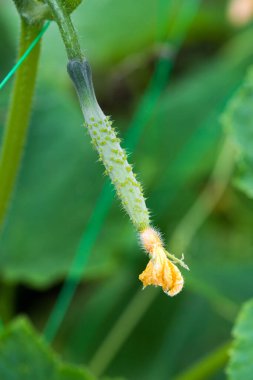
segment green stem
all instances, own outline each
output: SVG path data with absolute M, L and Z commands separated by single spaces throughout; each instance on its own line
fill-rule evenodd
M 77 34 L 71 21 L 70 17 L 67 12 L 61 0 L 46 0 L 46 1 L 50 8 L 53 14 L 54 18 L 57 23 L 66 49 L 69 60 L 76 59 L 83 61 L 84 57 L 81 51 L 81 48 L 77 36 Z
M 25 0 L 13 0 L 13 1 L 22 20 L 26 22 L 28 24 L 37 24 L 48 18 L 50 15 L 48 6 L 42 2 Z
M 31 52 L 27 58 L 19 69 L 15 80 L 12 98 L 7 118 L 7 122 L 4 134 L 0 159 L 0 227 L 2 227 L 8 207 L 10 199 L 15 183 L 23 152 L 23 148 L 25 143 L 27 128 L 29 123 L 32 101 L 34 90 L 40 50 L 40 43 L 38 43 Z M 41 24 L 36 24 L 28 25 L 23 19 L 21 22 L 21 35 L 20 39 L 19 52 L 18 56 L 21 57 L 38 34 L 41 28 Z
M 228 342 L 211 353 L 195 364 L 187 370 L 175 377 L 174 380 L 206 380 L 216 373 L 226 365 L 228 358 L 228 351 L 232 343 Z

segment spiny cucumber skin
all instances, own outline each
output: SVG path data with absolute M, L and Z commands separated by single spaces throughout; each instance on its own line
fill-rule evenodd
M 105 166 L 106 172 L 110 177 L 116 189 L 118 197 L 120 198 L 125 209 L 129 215 L 133 223 L 139 231 L 141 230 L 149 225 L 149 217 L 141 187 L 139 183 L 136 179 L 131 167 L 127 160 L 125 151 L 121 148 L 119 139 L 117 138 L 111 122 L 107 116 L 100 120 L 93 119 L 86 123 L 93 144 L 97 150 L 101 159 Z
M 112 127 L 112 123 L 109 118 L 104 115 L 97 102 L 93 89 L 90 66 L 87 61 L 83 61 L 71 60 L 68 64 L 68 72 L 75 85 L 78 95 L 87 128 L 91 137 L 92 142 L 99 154 L 100 160 L 103 161 L 107 173 L 111 179 L 116 189 L 117 194 L 130 218 L 137 229 L 141 231 L 150 225 L 148 208 L 146 206 L 141 186 L 134 175 L 131 165 L 128 163 L 126 154 L 120 145 L 120 141 Z

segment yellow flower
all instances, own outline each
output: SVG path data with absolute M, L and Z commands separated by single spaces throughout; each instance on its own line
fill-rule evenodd
M 162 246 L 158 246 L 152 251 L 152 256 L 145 270 L 140 274 L 139 278 L 143 283 L 144 288 L 149 285 L 161 286 L 164 292 L 170 296 L 173 296 L 179 293 L 182 289 L 184 282 L 183 278 L 179 269 L 166 257 L 166 252 Z
M 188 269 L 187 265 L 181 260 L 168 253 L 164 248 L 160 235 L 153 227 L 148 227 L 140 232 L 140 239 L 143 247 L 150 257 L 151 258 L 145 270 L 140 274 L 139 278 L 143 283 L 144 288 L 149 285 L 161 286 L 164 292 L 170 296 L 173 296 L 177 294 L 182 290 L 184 282 L 182 275 L 177 266 L 173 264 L 174 263 L 167 258 L 170 257 L 173 261 L 178 263 L 187 269 Z

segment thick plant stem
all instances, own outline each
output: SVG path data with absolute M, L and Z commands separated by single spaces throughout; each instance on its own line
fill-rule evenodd
M 3 138 L 0 159 L 0 228 L 2 228 L 3 224 L 15 183 L 22 156 L 26 138 L 26 134 L 29 123 L 32 100 L 34 92 L 37 69 L 40 50 L 40 42 L 34 48 L 18 70 L 14 85 L 13 93 L 10 106 Z M 23 19 L 21 22 L 21 31 L 19 53 L 19 57 L 23 54 L 34 39 L 38 34 L 41 28 L 41 24 L 35 24 L 29 25 Z

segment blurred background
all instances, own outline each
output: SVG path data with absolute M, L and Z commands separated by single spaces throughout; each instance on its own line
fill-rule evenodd
M 20 314 L 27 315 L 38 330 L 50 336 L 56 351 L 66 360 L 90 367 L 95 374 L 133 380 L 172 379 L 206 355 L 230 340 L 232 327 L 240 305 L 252 295 L 253 202 L 232 185 L 231 165 L 221 159 L 224 152 L 224 132 L 220 120 L 227 103 L 241 84 L 249 66 L 253 61 L 252 34 L 253 1 L 249 0 L 232 1 L 218 0 L 84 0 L 73 15 L 82 46 L 93 68 L 93 76 L 98 99 L 105 113 L 112 116 L 139 179 L 143 184 L 154 225 L 160 228 L 168 249 L 180 257 L 183 252 L 191 272 L 185 274 L 185 289 L 175 298 L 168 298 L 160 289 L 148 288 L 142 291 L 138 276 L 147 264 L 147 258 L 140 248 L 133 228 L 110 187 L 105 181 L 104 171 L 84 129 L 82 118 L 75 92 L 66 72 L 67 57 L 56 25 L 52 22 L 44 36 L 37 86 L 28 138 L 16 189 L 0 243 L 0 311 L 4 322 Z M 0 80 L 4 77 L 16 61 L 19 30 L 19 18 L 12 1 L 3 0 L 0 9 Z M 0 135 L 2 133 L 12 86 L 10 82 L 0 94 Z M 215 374 L 209 373 L 212 379 L 226 379 L 222 365 Z M 220 177 L 212 172 L 218 161 Z M 206 204 L 200 196 L 207 190 Z

